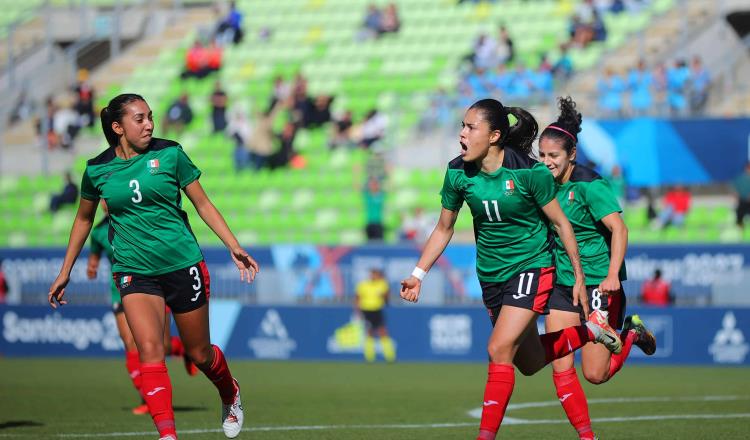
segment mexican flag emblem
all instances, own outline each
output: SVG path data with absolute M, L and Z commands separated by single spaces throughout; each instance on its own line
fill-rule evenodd
M 575 196 L 574 191 L 569 191 L 568 198 L 568 203 L 569 205 L 573 203 L 575 199 Z
M 514 181 L 509 179 L 510 180 L 505 180 L 504 187 L 505 191 L 505 195 L 511 196 L 514 192 L 515 186 Z
M 158 159 L 150 159 L 152 160 L 148 160 L 147 165 L 151 173 L 151 174 L 155 174 L 158 170 L 160 165 Z
M 124 288 L 129 286 L 132 280 L 132 276 L 128 275 L 124 275 L 126 276 L 122 276 L 120 280 L 120 287 Z

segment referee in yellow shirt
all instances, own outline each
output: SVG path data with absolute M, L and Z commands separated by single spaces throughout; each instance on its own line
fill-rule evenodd
M 376 331 L 380 339 L 383 356 L 387 362 L 395 362 L 396 354 L 393 342 L 389 336 L 385 324 L 383 310 L 388 301 L 389 286 L 381 269 L 372 268 L 368 279 L 361 281 L 356 287 L 356 295 L 354 305 L 356 311 L 362 315 L 367 324 L 367 335 L 364 346 L 364 355 L 367 362 L 375 362 L 376 352 L 374 336 Z

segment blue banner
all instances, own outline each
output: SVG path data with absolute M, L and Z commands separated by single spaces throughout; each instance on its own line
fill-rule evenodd
M 232 359 L 316 360 L 361 360 L 365 333 L 364 323 L 347 307 L 251 307 L 228 301 L 211 302 L 211 329 L 213 342 L 222 347 Z M 750 308 L 653 308 L 631 307 L 627 313 L 639 313 L 657 339 L 657 353 L 649 358 L 634 346 L 629 362 L 644 362 L 655 364 L 750 365 L 748 337 L 750 333 Z M 1 337 L 0 342 L 0 356 L 122 356 L 122 347 L 112 313 L 105 307 L 66 307 L 56 310 L 40 306 L 0 306 Z M 386 325 L 396 347 L 398 360 L 432 362 L 455 361 L 481 362 L 487 360 L 486 345 L 491 329 L 486 311 L 481 307 L 421 307 L 409 305 L 399 305 L 385 309 Z
M 699 184 L 727 182 L 741 173 L 748 158 L 748 149 L 750 142 L 750 119 L 671 119 L 638 118 L 629 120 L 608 121 L 584 120 L 582 131 L 579 136 L 581 148 L 586 158 L 595 162 L 603 173 L 608 174 L 616 163 L 622 166 L 626 181 L 633 186 L 650 186 L 670 184 Z

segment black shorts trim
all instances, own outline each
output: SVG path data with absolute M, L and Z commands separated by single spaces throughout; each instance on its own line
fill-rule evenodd
M 163 297 L 167 306 L 175 313 L 185 313 L 198 309 L 207 303 L 210 295 L 210 276 L 204 260 L 190 266 L 160 275 L 151 276 L 127 272 L 119 272 L 113 273 L 113 278 L 122 298 L 129 294 L 136 293 L 141 293 Z
M 598 285 L 592 285 L 586 287 L 590 311 L 599 310 L 608 312 L 610 326 L 616 329 L 622 328 L 625 315 L 626 301 L 626 297 L 622 288 L 617 293 L 607 296 L 607 301 L 602 301 L 602 296 L 598 289 Z M 572 286 L 564 286 L 556 285 L 552 293 L 549 303 L 549 309 L 578 313 L 581 317 L 582 322 L 586 321 L 581 305 L 577 306 L 573 306 L 572 290 Z
M 555 277 L 555 267 L 544 267 L 525 270 L 515 275 L 505 282 L 480 282 L 482 289 L 484 304 L 488 311 L 493 327 L 503 305 L 507 305 L 531 310 L 539 314 L 548 314 L 549 310 L 548 305 L 549 299 L 553 289 Z

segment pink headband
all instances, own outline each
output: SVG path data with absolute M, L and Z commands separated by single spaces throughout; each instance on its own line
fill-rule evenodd
M 550 125 L 546 128 L 557 130 L 564 133 L 570 137 L 575 142 L 577 142 L 577 140 L 575 136 L 566 130 L 560 127 L 554 125 Z

